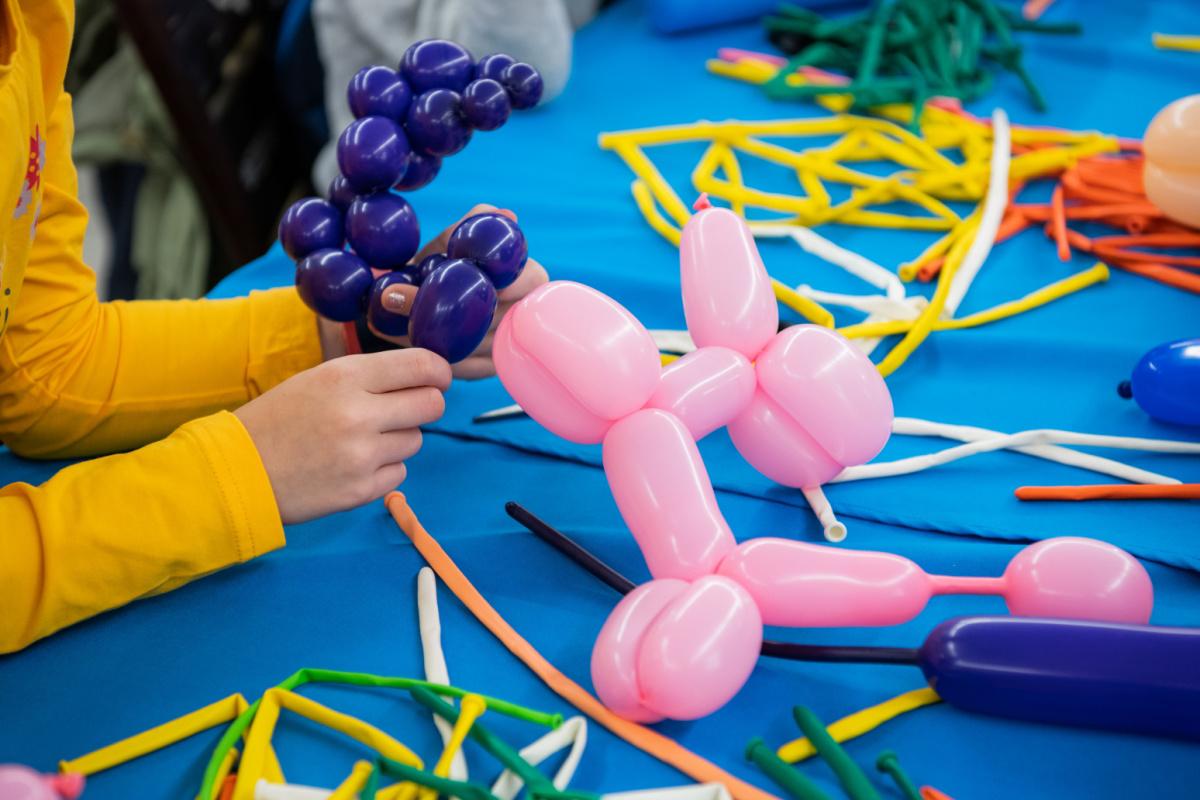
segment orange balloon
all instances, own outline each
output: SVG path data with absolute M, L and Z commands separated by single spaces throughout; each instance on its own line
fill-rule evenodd
M 1154 117 L 1146 132 L 1143 145 L 1145 156 L 1144 184 L 1147 197 L 1167 215 L 1188 225 L 1200 228 L 1200 95 L 1191 95 L 1172 102 Z

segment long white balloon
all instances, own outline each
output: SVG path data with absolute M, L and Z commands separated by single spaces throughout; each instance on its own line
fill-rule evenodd
M 450 680 L 441 642 L 440 618 L 437 601 L 436 578 L 432 569 L 424 566 L 418 573 L 417 592 L 419 627 L 426 680 L 450 686 Z M 463 782 L 469 778 L 466 760 L 460 747 L 451 760 L 450 777 Z M 433 714 L 433 721 L 445 745 L 449 741 L 452 733 L 452 725 L 438 714 Z
M 1011 157 L 1010 130 L 1007 116 L 1003 109 L 996 108 L 992 116 L 993 145 L 988 189 L 985 198 L 978 228 L 962 262 L 952 279 L 944 308 L 946 317 L 953 317 L 992 248 L 1008 201 L 1008 180 Z
M 885 462 L 876 462 L 848 468 L 830 482 L 842 482 L 910 474 L 980 453 L 1006 449 L 1120 478 L 1137 483 L 1176 484 L 1180 480 L 1137 468 L 1109 459 L 1069 449 L 1060 445 L 1087 446 L 1182 454 L 1200 454 L 1200 443 L 1091 434 L 1049 429 L 1031 430 L 1010 434 L 969 426 L 953 425 L 912 418 L 897 417 L 893 424 L 893 433 L 922 436 L 934 436 L 959 440 L 967 443 L 933 453 Z

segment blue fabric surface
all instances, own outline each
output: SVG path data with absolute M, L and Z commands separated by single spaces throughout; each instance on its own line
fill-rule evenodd
M 419 557 L 378 504 L 290 529 L 286 550 L 84 623 L 0 661 L 0 759 L 44 768 L 237 691 L 252 696 L 304 665 L 417 676 L 421 667 L 413 596 Z M 815 113 L 807 106 L 770 103 L 754 88 L 705 75 L 702 61 L 722 45 L 761 47 L 762 33 L 752 25 L 663 40 L 651 38 L 640 4 L 626 0 L 579 33 L 572 85 L 551 107 L 515 116 L 501 132 L 477 135 L 465 152 L 448 160 L 437 182 L 409 197 L 429 234 L 452 222 L 476 200 L 516 209 L 535 255 L 555 276 L 585 281 L 619 299 L 649 327 L 682 327 L 677 252 L 644 225 L 627 192 L 631 176 L 617 157 L 596 148 L 597 132 L 710 118 L 762 119 Z M 510 401 L 496 380 L 455 385 L 404 487 L 420 517 L 484 594 L 549 659 L 586 687 L 591 643 L 616 597 L 520 529 L 503 514 L 503 502 L 513 498 L 568 531 L 637 581 L 647 573 L 606 489 L 597 449 L 571 446 L 524 420 L 473 426 L 471 416 Z M 935 334 L 889 382 L 899 414 L 1013 431 L 1038 427 L 1197 440 L 1198 433 L 1156 424 L 1116 396 L 1114 387 L 1146 348 L 1198 332 L 1200 299 L 1118 272 L 1109 283 L 1029 314 L 977 330 Z M 1180 502 L 1019 505 L 1010 494 L 1019 483 L 1096 482 L 1096 476 L 1011 453 L 983 455 L 916 476 L 830 487 L 829 496 L 851 529 L 848 547 L 902 552 L 933 572 L 998 575 L 1023 541 L 1067 533 L 1103 537 L 1148 559 L 1157 594 L 1154 623 L 1200 625 L 1200 511 Z M 850 754 L 867 766 L 883 748 L 896 749 L 912 777 L 961 798 L 1194 797 L 1196 746 L 1164 740 L 1041 726 L 974 716 L 939 706 L 912 713 L 849 745 Z M 1153 51 L 1149 32 L 1195 30 L 1198 19 L 1183 3 L 1106 5 L 1103 15 L 1081 0 L 1058 0 L 1049 18 L 1082 19 L 1089 30 L 1083 38 L 1027 38 L 1030 70 L 1040 80 L 1053 111 L 1036 116 L 1015 81 L 1004 76 L 976 113 L 1002 104 L 1015 120 L 1138 135 L 1157 108 L 1191 90 L 1197 55 Z M 827 721 L 921 684 L 917 671 L 902 667 L 807 665 L 764 660 L 735 702 L 707 720 L 659 725 L 662 731 L 759 786 L 773 787 L 741 759 L 746 740 L 758 734 L 774 745 L 795 737 L 790 705 L 809 704 Z M 778 533 L 815 541 L 820 532 L 797 493 L 771 485 L 743 464 L 720 433 L 701 444 L 723 510 L 739 537 Z M 570 709 L 541 685 L 443 590 L 443 630 L 451 677 L 460 685 L 569 715 Z M 215 732 L 93 779 L 88 798 L 191 797 Z M 1087 266 L 1085 259 L 1061 265 L 1040 233 L 1028 233 L 996 250 L 962 311 L 990 306 Z M 293 781 L 332 786 L 344 776 L 361 749 L 286 715 L 275 740 L 286 772 Z M 682 783 L 683 777 L 595 727 L 575 786 L 606 791 Z M 379 692 L 318 688 L 310 696 L 381 725 L 432 759 L 438 750 L 433 728 L 407 699 Z M 953 614 L 1002 611 L 995 598 L 939 598 L 912 624 L 880 630 L 777 632 L 779 639 L 915 646 L 933 625 Z M 762 248 L 772 275 L 833 290 L 862 291 L 862 286 L 783 243 Z M 829 227 L 823 233 L 890 266 L 914 255 L 930 236 Z M 277 249 L 227 279 L 216 296 L 290 282 L 292 267 Z M 683 146 L 650 153 L 684 196 L 698 149 Z M 1118 458 L 1189 480 L 1200 480 L 1197 460 L 1148 454 Z M 2 453 L 0 482 L 44 480 L 61 465 L 24 462 Z M 488 720 L 515 743 L 534 738 L 540 731 L 493 716 Z M 835 797 L 841 796 L 827 766 L 812 762 L 801 769 Z M 884 459 L 929 449 L 932 443 L 896 437 Z M 474 776 L 490 779 L 498 769 L 469 744 Z M 885 798 L 898 797 L 894 789 L 876 780 Z

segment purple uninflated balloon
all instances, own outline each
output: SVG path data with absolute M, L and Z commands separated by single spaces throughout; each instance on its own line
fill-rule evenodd
M 419 248 L 419 225 L 414 210 L 402 196 L 389 192 L 380 192 L 359 197 L 352 203 L 346 214 L 346 232 L 347 238 L 355 252 L 372 266 L 381 269 L 390 269 L 404 266 Z
M 519 276 L 527 260 L 528 252 L 526 240 L 522 232 L 515 222 L 503 215 L 489 212 L 471 216 L 458 225 L 450 235 L 447 246 L 447 257 L 472 260 L 485 272 L 499 290 L 512 284 Z
M 438 156 L 447 156 L 458 152 L 464 148 L 470 139 L 472 131 L 462 114 L 462 97 L 455 91 L 439 88 L 421 94 L 412 103 L 405 121 L 405 129 L 413 147 Z
M 343 214 L 336 206 L 316 197 L 307 197 L 297 201 L 286 210 L 279 224 L 278 235 L 285 252 L 294 260 L 298 260 L 317 250 L 328 248 L 341 249 L 343 242 Z
M 354 254 L 340 250 L 326 249 L 314 252 L 301 260 L 297 266 L 295 281 L 299 295 L 305 304 L 322 317 L 341 322 L 353 321 L 361 313 L 373 280 L 371 271 L 365 262 Z
M 431 350 L 452 363 L 463 360 L 477 348 L 487 334 L 497 306 L 496 291 L 490 279 L 472 262 L 464 259 L 451 259 L 442 263 L 423 283 L 414 302 L 409 328 L 413 345 Z
M 402 284 L 417 285 L 415 277 L 407 270 L 398 270 L 393 272 L 386 273 L 375 280 L 371 290 L 367 308 L 367 319 L 371 327 L 381 335 L 397 337 L 408 335 L 409 317 L 389 310 L 383 306 L 383 298 L 386 291 L 393 286 Z
M 404 52 L 400 65 L 400 72 L 416 94 L 443 87 L 459 93 L 474 76 L 474 64 L 471 54 L 462 46 L 448 40 L 431 39 L 415 43 Z
M 414 149 L 410 154 L 407 167 L 404 173 L 394 186 L 396 190 L 410 191 L 420 188 L 430 183 L 440 170 L 442 161 L 441 157 Z
M 403 120 L 413 96 L 412 91 L 404 80 L 396 71 L 384 66 L 366 66 L 353 76 L 347 88 L 347 97 L 350 109 L 356 118 L 374 115 L 383 116 L 398 122 Z
M 495 130 L 503 125 L 511 113 L 511 104 L 507 91 L 498 81 L 491 79 L 477 79 L 468 85 L 462 96 L 462 111 L 467 122 L 474 128 L 485 131 Z
M 534 107 L 541 98 L 544 86 L 542 78 L 536 69 L 527 63 L 515 62 L 504 69 L 501 75 L 500 81 L 509 93 L 513 108 L 522 110 Z
M 344 214 L 358 194 L 342 174 L 338 173 L 330 182 L 327 192 L 329 202 L 336 207 Z
M 367 116 L 350 123 L 339 137 L 337 145 L 337 160 L 342 173 L 356 192 L 360 194 L 387 188 L 393 185 L 406 169 L 410 148 L 405 132 L 397 122 L 382 116 Z
M 477 79 L 485 78 L 499 81 L 504 69 L 515 62 L 514 58 L 506 54 L 497 53 L 482 57 L 477 63 L 475 69 L 475 75 Z

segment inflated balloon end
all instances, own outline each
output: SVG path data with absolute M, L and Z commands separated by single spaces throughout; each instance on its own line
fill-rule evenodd
M 1158 420 L 1179 425 L 1200 426 L 1200 337 L 1162 344 L 1147 352 L 1135 366 L 1130 379 L 1118 384 L 1118 393 L 1125 398 L 1133 398 L 1146 414 Z
M 1191 95 L 1172 102 L 1155 116 L 1147 129 L 1143 144 L 1145 156 L 1144 183 L 1147 197 L 1168 216 L 1187 225 L 1200 228 L 1200 95 Z
M 0 764 L 0 800 L 74 800 L 80 796 L 83 790 L 85 781 L 82 775 L 68 773 L 53 775 L 45 775 L 23 766 L 8 764 Z

